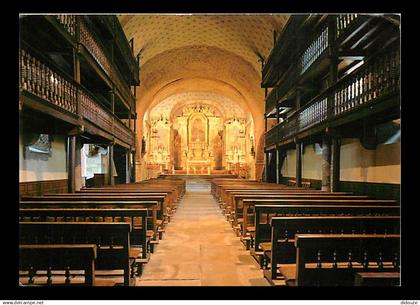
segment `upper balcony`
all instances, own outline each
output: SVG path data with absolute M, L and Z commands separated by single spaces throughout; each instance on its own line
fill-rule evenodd
M 115 86 L 115 92 L 125 107 L 135 113 L 135 97 L 131 91 L 130 85 L 139 85 L 139 71 L 138 62 L 133 56 L 126 38 L 121 36 L 125 33 L 118 32 L 118 27 L 114 21 L 104 17 L 100 20 L 108 20 L 105 23 L 111 32 L 109 34 L 111 39 L 105 41 L 98 36 L 98 31 L 90 17 L 69 15 L 48 15 L 43 17 L 56 29 L 69 40 L 68 41 L 74 45 L 87 63 L 91 65 L 111 90 Z M 105 46 L 111 45 L 110 48 Z
M 278 62 L 288 62 L 287 69 L 283 66 L 274 66 L 273 70 L 278 70 L 276 77 L 272 76 L 271 82 L 276 84 L 271 92 L 266 98 L 266 113 L 270 113 L 277 105 L 285 102 L 294 96 L 294 90 L 298 87 L 304 87 L 309 82 L 311 86 L 321 80 L 329 73 L 330 61 L 332 53 L 337 54 L 340 67 L 344 65 L 351 65 L 360 60 L 373 54 L 377 50 L 378 46 L 385 47 L 395 41 L 398 37 L 398 28 L 385 18 L 380 16 L 371 16 L 355 14 L 346 14 L 344 15 L 325 15 L 317 20 L 313 27 L 313 30 L 304 43 L 295 39 L 288 45 L 295 45 L 296 49 L 299 54 L 294 60 L 289 60 L 285 54 L 282 58 L 278 58 Z M 267 78 L 264 72 L 270 69 L 263 70 L 263 79 Z M 299 48 L 302 44 L 304 48 Z
M 76 126 L 84 126 L 85 132 L 105 138 L 109 140 L 114 140 L 123 146 L 128 147 L 134 147 L 134 133 L 116 116 L 110 111 L 103 106 L 99 98 L 82 85 L 78 83 L 64 71 L 58 67 L 50 60 L 37 52 L 28 45 L 22 44 L 20 51 L 20 99 L 23 106 L 43 112 Z
M 395 43 L 385 50 L 365 60 L 362 65 L 319 94 L 309 102 L 295 112 L 284 121 L 278 124 L 266 133 L 266 147 L 287 142 L 297 136 L 302 137 L 316 133 L 323 130 L 327 127 L 335 127 L 390 109 L 399 109 L 400 87 L 400 55 L 399 46 Z

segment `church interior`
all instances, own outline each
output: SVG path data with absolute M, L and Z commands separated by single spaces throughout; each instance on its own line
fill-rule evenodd
M 19 20 L 19 286 L 400 286 L 400 193 L 401 171 L 400 148 L 400 14 L 72 14 L 21 14 Z

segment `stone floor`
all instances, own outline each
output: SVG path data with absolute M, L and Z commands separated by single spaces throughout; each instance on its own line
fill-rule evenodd
M 256 262 L 243 246 L 222 214 L 216 202 L 210 193 L 210 185 L 206 180 L 196 179 L 187 181 L 187 189 L 176 213 L 167 227 L 163 238 L 158 245 L 150 260 L 146 265 L 142 277 L 136 281 L 136 286 L 269 286 Z

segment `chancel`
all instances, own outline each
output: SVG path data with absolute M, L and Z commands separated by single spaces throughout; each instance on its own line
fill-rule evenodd
M 19 78 L 19 191 L 19 286 L 400 286 L 400 276 L 400 14 L 343 14 L 97 14 L 22 14 L 20 19 Z

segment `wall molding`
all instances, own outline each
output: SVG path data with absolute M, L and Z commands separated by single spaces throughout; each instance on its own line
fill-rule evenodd
M 365 195 L 373 198 L 380 199 L 391 199 L 400 200 L 400 184 L 386 183 L 367 182 L 347 181 L 338 181 L 338 191 L 347 192 L 351 192 L 355 195 Z M 313 179 L 302 178 L 302 182 L 311 182 L 311 188 L 321 189 L 321 180 Z M 288 179 L 295 179 L 295 177 L 280 177 L 280 183 L 288 185 Z
M 19 195 L 40 195 L 50 193 L 68 193 L 68 179 L 61 179 L 57 180 L 36 181 L 26 182 L 19 182 Z

